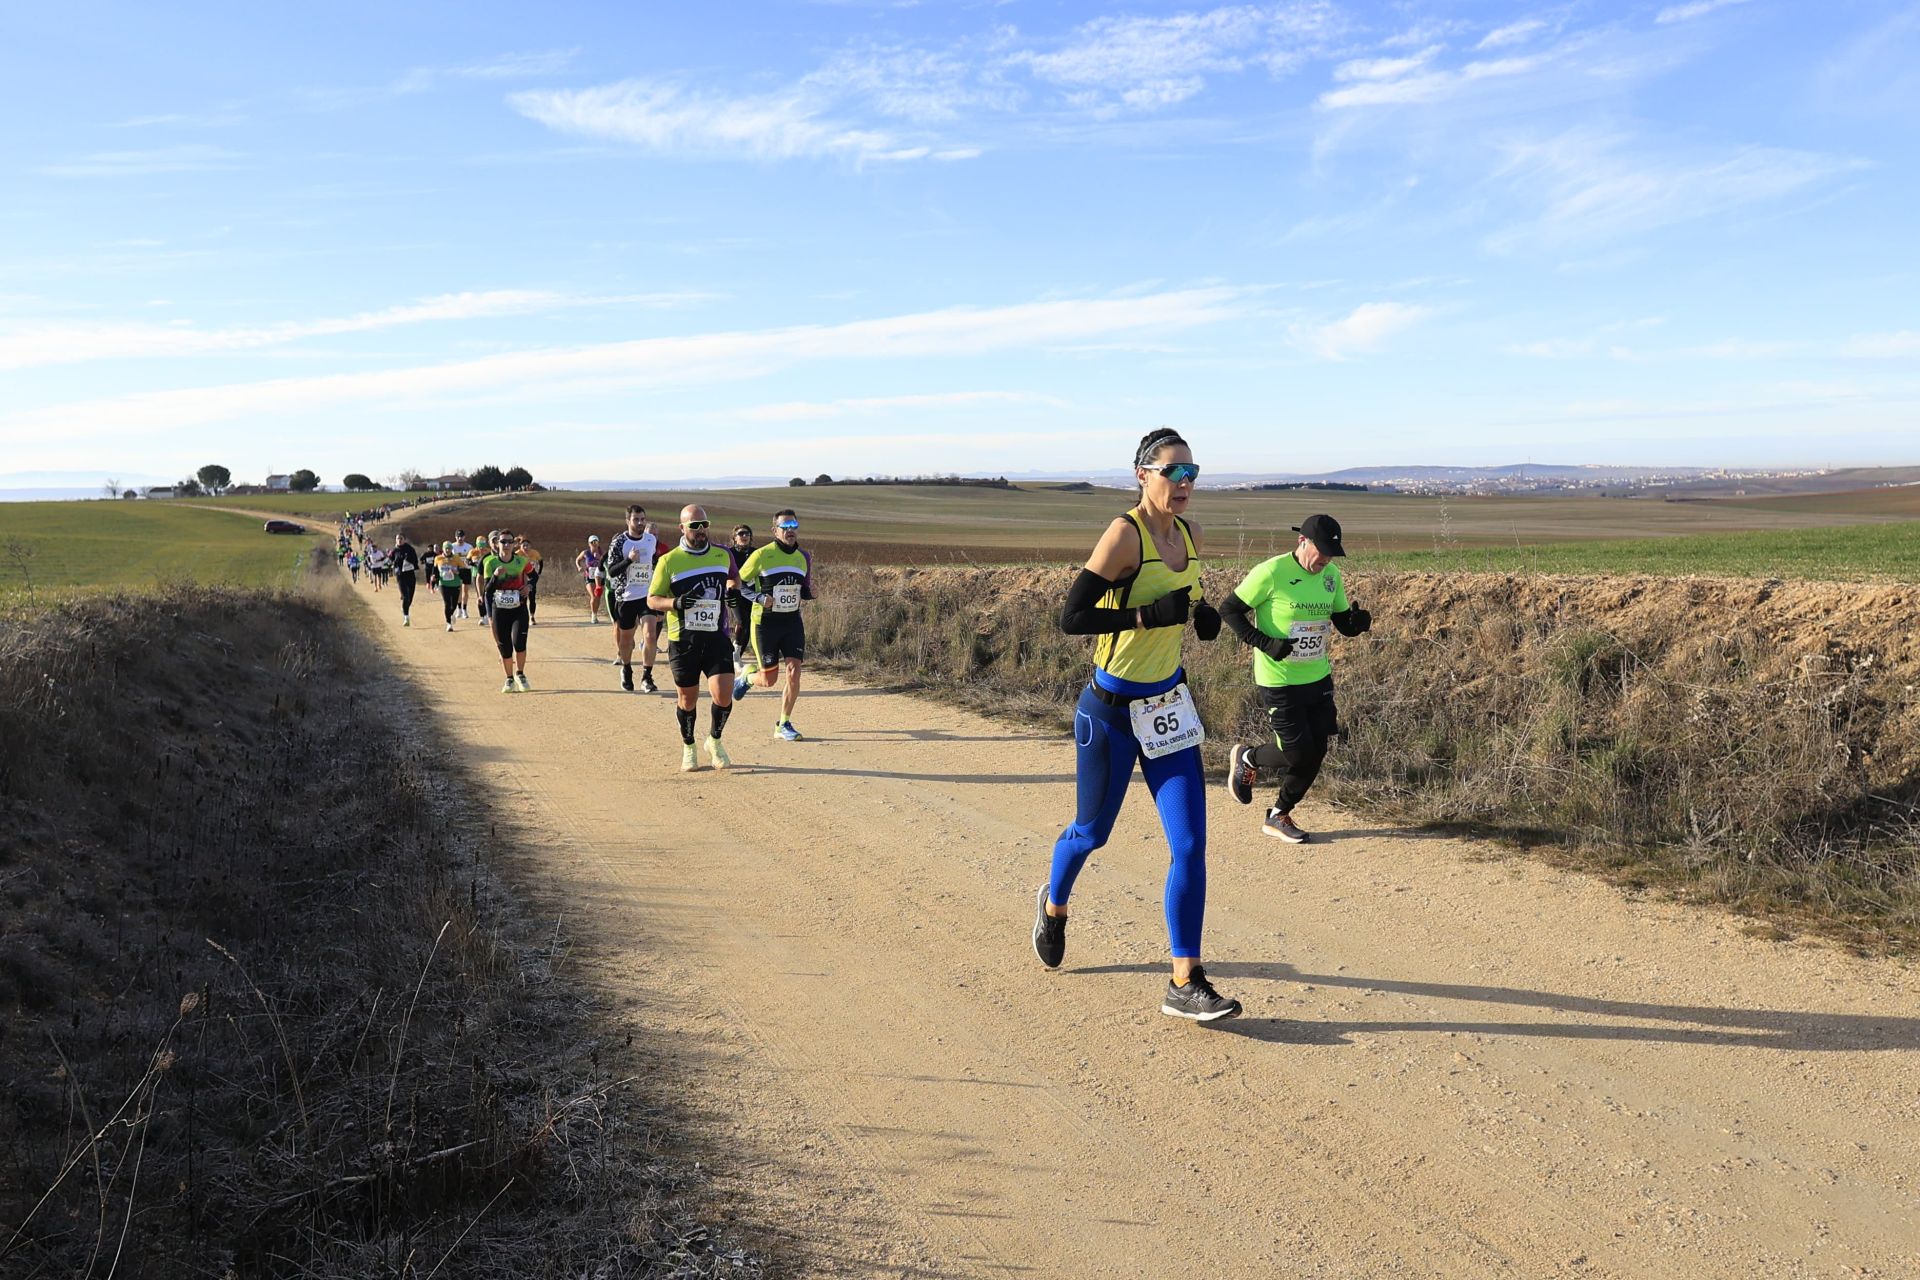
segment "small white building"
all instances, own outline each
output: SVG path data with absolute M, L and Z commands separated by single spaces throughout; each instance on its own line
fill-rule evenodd
M 169 485 L 164 486 L 149 486 L 144 491 L 144 497 L 151 499 L 159 499 L 172 498 L 176 496 L 176 487 Z
M 469 477 L 464 474 L 449 474 L 436 477 L 425 478 L 422 483 L 430 490 L 439 491 L 463 491 L 469 487 Z
M 265 482 L 265 488 L 271 492 L 289 492 L 291 488 L 291 474 L 267 475 Z

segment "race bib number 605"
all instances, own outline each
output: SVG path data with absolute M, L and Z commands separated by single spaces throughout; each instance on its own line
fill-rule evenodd
M 772 611 L 782 613 L 791 613 L 799 610 L 801 603 L 801 588 L 798 582 L 781 582 L 772 586 Z
M 1204 743 L 1204 730 L 1186 684 L 1182 682 L 1164 693 L 1136 700 L 1128 705 L 1134 735 L 1145 758 L 1154 759 Z

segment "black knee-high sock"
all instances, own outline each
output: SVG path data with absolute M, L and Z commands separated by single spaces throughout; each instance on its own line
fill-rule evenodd
M 716 740 L 720 739 L 726 723 L 730 715 L 732 708 L 731 704 L 724 706 L 712 703 L 710 707 L 711 725 L 711 737 Z
M 697 713 L 696 709 L 683 709 L 676 706 L 676 715 L 684 744 L 691 746 L 695 740 L 694 736 Z

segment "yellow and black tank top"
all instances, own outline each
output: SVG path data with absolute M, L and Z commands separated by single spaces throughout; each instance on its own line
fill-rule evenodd
M 1140 536 L 1141 564 L 1134 573 L 1114 585 L 1097 603 L 1103 608 L 1132 609 L 1149 604 L 1186 586 L 1197 600 L 1200 592 L 1201 570 L 1190 531 L 1184 519 L 1174 517 L 1186 550 L 1186 566 L 1175 572 L 1163 560 L 1137 509 L 1124 513 Z M 1129 685 L 1149 685 L 1168 681 L 1180 668 L 1183 627 L 1165 627 L 1099 635 L 1095 648 L 1095 666 Z

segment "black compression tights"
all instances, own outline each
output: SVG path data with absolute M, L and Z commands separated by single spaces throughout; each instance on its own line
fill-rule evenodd
M 445 612 L 445 620 L 448 624 L 453 622 L 459 605 L 461 590 L 458 583 L 451 586 L 442 586 L 441 591 Z
M 1280 771 L 1280 786 L 1275 807 L 1284 812 L 1290 812 L 1303 798 L 1316 779 L 1328 751 L 1328 743 L 1324 738 L 1297 747 L 1284 749 L 1276 742 L 1263 743 L 1252 751 L 1251 758 L 1256 768 L 1263 770 L 1276 769 Z
M 411 607 L 416 587 L 416 577 L 413 573 L 401 572 L 396 575 L 401 600 L 403 615 L 410 614 Z

